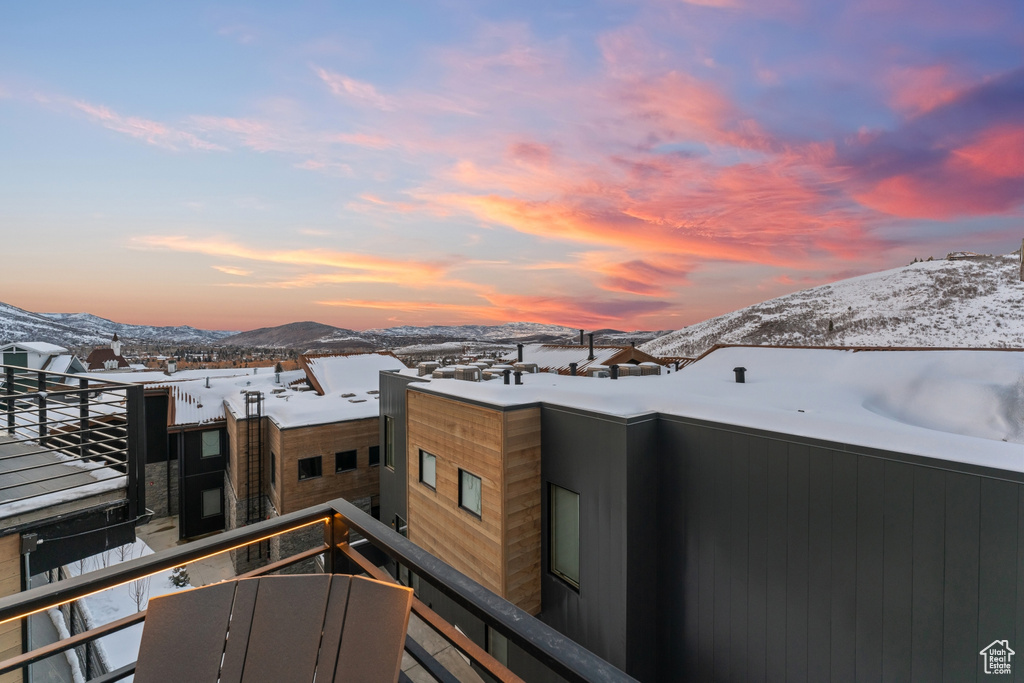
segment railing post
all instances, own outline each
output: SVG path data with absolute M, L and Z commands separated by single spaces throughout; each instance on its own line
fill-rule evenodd
M 88 442 L 89 436 L 88 432 L 89 426 L 88 385 L 88 379 L 84 378 L 79 378 L 79 406 L 80 428 L 79 430 L 80 442 L 79 446 L 80 456 L 84 458 L 89 455 L 89 447 Z
M 15 411 L 14 413 L 15 404 L 14 399 L 10 397 L 14 394 L 14 387 L 15 373 L 13 367 L 9 366 L 5 368 L 6 392 L 5 392 L 8 397 L 5 401 L 7 415 L 8 435 L 14 435 L 15 431 Z
M 324 554 L 324 569 L 326 573 L 348 573 L 348 559 L 339 548 L 342 544 L 347 545 L 349 541 L 349 527 L 340 513 L 334 513 L 326 524 L 324 529 L 325 543 L 329 548 Z
M 146 455 L 145 432 L 145 408 L 144 389 L 140 384 L 126 388 L 126 462 L 127 492 L 130 519 L 135 519 L 145 511 L 145 469 Z
M 46 372 L 39 371 L 37 380 L 38 388 L 38 434 L 40 438 L 40 445 L 45 448 L 47 445 L 46 435 L 48 430 L 47 425 L 47 389 Z

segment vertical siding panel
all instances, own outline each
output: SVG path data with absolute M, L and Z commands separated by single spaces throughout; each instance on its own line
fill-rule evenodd
M 1016 599 L 1017 515 L 1008 515 L 1006 510 L 1016 510 L 1018 506 L 1018 487 L 1015 483 L 983 478 L 980 483 L 980 506 L 979 625 L 976 655 L 980 650 L 996 640 L 1009 640 L 1010 649 L 1020 650 L 1019 644 L 1014 638 Z M 984 678 L 981 657 L 976 656 L 976 665 L 980 673 L 979 678 Z M 1017 664 L 1015 655 L 1011 660 L 1011 665 Z
M 686 508 L 685 533 L 684 612 L 683 662 L 685 678 L 695 679 L 698 672 L 698 642 L 700 627 L 698 611 L 699 581 L 699 528 L 701 497 L 702 489 L 700 479 L 700 455 L 696 428 L 680 425 L 676 427 L 684 436 L 685 449 L 681 456 L 684 460 Z
M 882 644 L 883 562 L 883 524 L 884 462 L 875 458 L 861 456 L 858 463 L 857 520 L 857 562 L 856 575 L 857 585 L 856 608 L 856 680 L 876 682 L 881 679 Z
M 767 510 L 766 603 L 766 675 L 769 680 L 781 681 L 786 679 L 786 592 L 787 540 L 786 536 L 788 461 L 786 443 L 769 440 L 767 469 L 768 485 Z
M 979 660 L 978 650 L 975 646 L 978 629 L 979 556 L 979 539 L 980 477 L 948 472 L 946 476 L 946 508 L 944 606 L 943 680 L 958 683 L 976 680 Z
M 833 498 L 832 521 L 832 585 L 831 656 L 830 660 L 832 680 L 841 681 L 853 680 L 856 674 L 856 603 L 857 587 L 856 582 L 857 550 L 857 474 L 858 458 L 854 454 L 832 451 L 833 468 L 832 485 Z
M 788 462 L 787 547 L 787 619 L 786 626 L 787 648 L 787 682 L 807 681 L 808 601 L 808 565 L 809 465 L 808 446 L 790 444 Z
M 767 464 L 768 452 L 767 441 L 760 437 L 752 437 L 749 444 L 749 520 L 748 571 L 747 678 L 752 683 L 766 681 L 765 665 L 766 651 L 766 565 L 768 543 L 767 534 L 767 505 L 768 497 Z
M 714 677 L 716 681 L 728 681 L 731 664 L 730 593 L 732 554 L 731 556 L 732 463 L 730 455 L 730 434 L 716 429 L 713 434 L 717 448 L 715 458 L 715 505 L 714 526 L 715 562 L 714 591 Z
M 811 448 L 809 454 L 809 477 L 808 618 L 808 679 L 812 681 L 827 681 L 830 676 L 831 635 L 830 630 L 831 617 L 832 489 L 832 460 L 829 452 L 819 448 Z
M 914 468 L 914 504 L 912 562 L 912 638 L 911 679 L 923 683 L 941 680 L 943 657 L 943 624 L 945 545 L 945 472 L 927 468 Z
M 731 664 L 730 679 L 736 681 L 746 681 L 748 674 L 746 663 L 747 656 L 748 574 L 748 495 L 749 477 L 748 436 L 734 433 L 730 435 L 730 457 L 732 461 L 732 555 L 731 560 L 730 613 L 730 654 Z
M 699 623 L 698 646 L 698 680 L 712 680 L 714 675 L 714 575 L 715 571 L 714 530 L 714 467 L 717 454 L 706 429 L 701 429 L 699 433 L 699 472 L 701 496 L 700 502 L 699 561 L 699 590 L 698 605 Z
M 1020 643 L 1024 641 L 1024 490 L 1017 484 L 1018 494 L 1017 555 L 1015 588 L 1017 593 L 1015 601 L 1016 609 L 1014 639 L 1009 643 L 1022 660 L 1015 659 L 1014 668 L 1014 680 L 1020 683 L 1024 683 L 1024 664 L 1019 663 L 1024 660 L 1024 651 L 1020 647 Z
M 910 678 L 912 642 L 912 611 L 914 466 L 895 462 L 885 462 L 884 518 L 884 533 L 883 618 L 882 641 L 883 660 L 882 665 L 883 681 L 906 681 Z

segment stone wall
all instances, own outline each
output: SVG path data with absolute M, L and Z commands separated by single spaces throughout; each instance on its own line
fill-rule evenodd
M 145 476 L 145 485 L 146 507 L 153 511 L 156 518 L 172 516 L 176 516 L 179 511 L 179 497 L 178 492 L 179 484 L 178 459 L 169 461 L 170 467 L 167 462 L 151 463 L 146 465 Z M 168 493 L 168 469 L 170 473 L 170 490 Z

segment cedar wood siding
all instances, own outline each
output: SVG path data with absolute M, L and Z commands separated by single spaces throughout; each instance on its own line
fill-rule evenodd
M 540 421 L 538 408 L 502 412 L 415 391 L 407 391 L 408 519 L 410 540 L 533 615 L 540 611 Z M 482 479 L 481 517 L 459 507 L 458 473 L 460 467 Z M 419 449 L 437 456 L 435 490 L 420 482 Z
M 21 571 L 20 534 L 14 533 L 0 538 L 0 597 L 12 595 L 21 591 Z M 0 626 L 0 661 L 22 654 L 21 620 L 16 620 Z M 20 683 L 22 679 L 21 671 L 14 671 L 0 677 L 0 683 Z

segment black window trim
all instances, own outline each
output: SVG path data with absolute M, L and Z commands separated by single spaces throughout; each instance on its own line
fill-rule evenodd
M 350 449 L 343 451 L 335 452 L 335 473 L 345 473 L 358 470 L 358 449 Z M 350 454 L 354 455 L 354 465 L 348 468 L 340 469 L 339 470 L 338 461 L 339 456 Z
M 432 491 L 436 492 L 437 470 L 437 462 L 438 460 L 437 455 L 425 450 L 421 448 L 419 450 L 419 482 L 424 486 Z M 428 455 L 434 458 L 434 486 L 423 480 L 423 459 L 424 455 Z
M 548 570 L 550 574 L 576 592 L 580 593 L 580 584 L 553 567 L 552 558 L 552 552 L 553 536 L 552 529 L 554 522 L 551 503 L 553 486 L 574 494 L 577 496 L 577 520 L 578 534 L 580 534 L 579 527 L 580 518 L 581 514 L 579 510 L 579 501 L 581 497 L 580 493 L 564 486 L 548 481 L 548 539 L 547 543 L 548 559 Z M 582 540 L 579 536 L 577 539 L 577 563 L 580 564 L 579 549 Z
M 305 481 L 323 477 L 322 460 L 322 455 L 316 455 L 298 459 L 297 463 L 298 471 L 298 481 Z M 319 470 L 319 473 L 311 476 L 302 477 L 302 463 L 313 460 L 318 461 L 319 465 L 316 469 Z
M 478 519 L 482 520 L 482 477 L 474 474 L 468 470 L 459 467 L 458 488 L 458 502 L 459 508 L 465 511 Z M 463 503 L 463 499 L 462 482 L 463 474 L 465 474 L 476 478 L 480 483 L 480 511 L 479 513 L 467 507 Z

